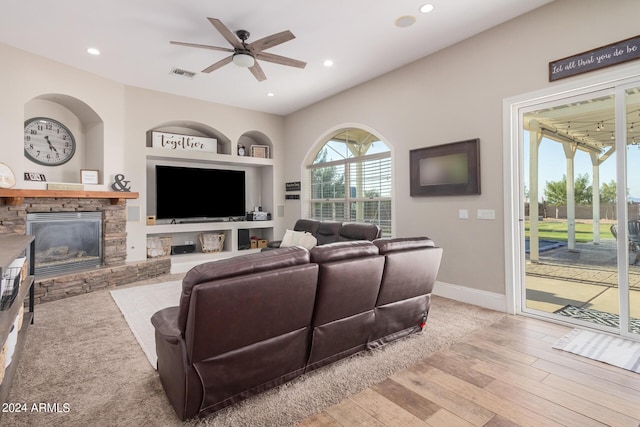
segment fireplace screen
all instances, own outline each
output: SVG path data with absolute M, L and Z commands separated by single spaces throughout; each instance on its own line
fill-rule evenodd
M 27 214 L 27 234 L 35 235 L 35 275 L 42 276 L 61 274 L 102 266 L 102 212 L 55 212 L 53 213 L 37 213 Z

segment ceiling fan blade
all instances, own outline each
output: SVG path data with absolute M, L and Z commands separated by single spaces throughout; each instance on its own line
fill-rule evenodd
M 234 49 L 207 45 L 190 43 L 184 42 L 174 41 L 170 41 L 171 44 L 175 44 L 176 45 L 192 47 L 208 49 L 212 50 L 230 52 L 234 52 Z
M 256 60 L 253 67 L 249 67 L 249 69 L 256 79 L 260 82 L 266 80 L 266 75 Z
M 270 53 L 261 52 L 255 54 L 256 59 L 264 60 L 265 61 L 283 65 L 295 67 L 300 68 L 305 68 L 306 62 L 301 61 L 277 55 Z
M 223 59 L 211 65 L 203 70 L 201 71 L 204 73 L 209 73 L 218 69 L 225 65 L 226 65 L 232 62 L 233 57 L 229 55 L 229 57 Z
M 257 53 L 270 48 L 291 40 L 296 37 L 288 30 L 282 32 L 268 36 L 253 42 L 248 45 L 248 49 L 253 52 Z
M 221 21 L 215 18 L 207 18 L 210 22 L 220 33 L 234 48 L 242 49 L 242 45 L 240 41 L 235 34 L 228 29 Z

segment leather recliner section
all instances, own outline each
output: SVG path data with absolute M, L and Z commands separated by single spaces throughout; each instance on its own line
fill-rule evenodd
M 374 309 L 378 294 L 384 266 L 384 257 L 378 255 L 378 248 L 369 241 L 355 241 L 353 242 L 340 242 L 314 247 L 311 251 L 311 262 L 319 264 L 317 295 L 313 319 L 313 331 L 310 354 L 306 371 L 312 370 L 365 349 L 375 323 Z
M 442 248 L 436 247 L 431 239 L 424 237 L 413 238 L 377 239 L 374 244 L 385 259 L 384 273 L 375 309 L 375 327 L 367 348 L 375 348 L 406 335 L 421 331 L 424 327 L 427 319 L 431 294 L 439 268 L 443 252 Z

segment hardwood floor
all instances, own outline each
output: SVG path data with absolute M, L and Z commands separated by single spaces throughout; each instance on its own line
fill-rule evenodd
M 627 426 L 640 427 L 640 374 L 550 348 L 554 342 L 568 332 L 572 328 L 521 316 L 508 316 L 503 320 L 468 337 L 466 341 L 456 344 L 425 359 L 416 365 L 299 423 L 299 427 L 362 426 L 543 426 Z

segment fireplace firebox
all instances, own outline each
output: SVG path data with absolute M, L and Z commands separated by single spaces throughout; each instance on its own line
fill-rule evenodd
M 26 222 L 27 234 L 35 235 L 35 275 L 41 277 L 62 274 L 99 267 L 103 265 L 102 236 L 102 212 L 52 212 L 48 213 L 28 213 Z

